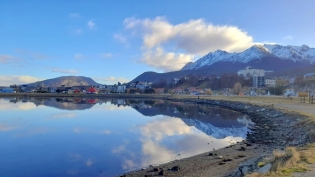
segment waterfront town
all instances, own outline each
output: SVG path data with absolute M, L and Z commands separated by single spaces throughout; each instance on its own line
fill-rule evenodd
M 23 85 L 0 86 L 0 92 L 5 93 L 51 93 L 74 94 L 112 94 L 114 93 L 119 94 L 123 93 L 132 94 L 175 94 L 198 95 L 247 95 L 251 96 L 264 95 L 274 95 L 295 96 L 300 92 L 307 92 L 311 95 L 314 95 L 315 91 L 315 85 L 313 82 L 315 79 L 315 73 L 310 73 L 303 76 L 292 78 L 283 76 L 281 77 L 267 77 L 268 73 L 272 73 L 272 71 L 268 71 L 263 69 L 255 68 L 249 66 L 232 74 L 224 74 L 220 76 L 212 76 L 208 77 L 196 76 L 183 76 L 180 78 L 174 78 L 168 81 L 163 79 L 157 82 L 153 83 L 149 81 L 134 81 L 127 83 L 119 83 L 112 85 L 75 85 L 71 86 L 67 85 L 61 85 L 57 87 L 44 86 L 43 82 L 37 82 L 33 84 Z

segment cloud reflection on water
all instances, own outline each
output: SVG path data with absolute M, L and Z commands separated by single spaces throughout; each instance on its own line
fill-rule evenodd
M 122 166 L 123 169 L 128 170 L 132 170 L 136 168 L 159 164 L 168 162 L 174 160 L 188 157 L 215 149 L 221 148 L 228 145 L 232 142 L 240 141 L 243 139 L 240 137 L 227 137 L 223 139 L 216 139 L 212 137 L 207 135 L 196 128 L 192 126 L 189 126 L 182 121 L 182 119 L 166 116 L 157 116 L 157 118 L 142 125 L 139 125 L 140 134 L 141 150 L 136 158 L 126 155 L 124 155 Z M 119 151 L 120 154 L 125 153 L 129 154 L 126 149 L 128 149 L 127 144 L 125 144 L 116 148 L 115 154 Z
M 1 123 L 0 121 L 0 132 L 9 131 L 19 128 L 20 127 L 16 125 L 12 125 L 5 123 Z
M 192 133 L 192 128 L 186 125 L 181 119 L 175 118 L 171 118 L 168 116 L 163 116 L 162 118 L 156 119 L 147 123 L 147 124 L 140 126 L 140 130 L 142 135 L 150 139 L 154 139 L 155 141 L 159 141 L 163 139 L 164 137 L 169 136 L 179 135 Z

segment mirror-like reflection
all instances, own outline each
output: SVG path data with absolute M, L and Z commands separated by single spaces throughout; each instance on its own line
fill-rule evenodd
M 151 165 L 164 163 L 177 159 L 184 158 L 223 147 L 245 138 L 248 127 L 253 125 L 250 119 L 245 115 L 233 111 L 202 105 L 190 104 L 160 100 L 135 100 L 111 99 L 63 98 L 0 98 L 0 137 L 2 144 L 0 148 L 0 176 L 115 176 L 124 172 L 137 169 Z

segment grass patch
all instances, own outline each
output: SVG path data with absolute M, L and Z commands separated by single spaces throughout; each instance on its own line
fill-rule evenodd
M 292 176 L 291 174 L 295 172 L 304 172 L 308 171 L 307 164 L 310 164 L 315 163 L 315 143 L 313 143 L 301 148 L 289 147 L 287 148 L 283 151 L 279 150 L 275 150 L 273 153 L 272 157 L 267 159 L 267 158 L 257 164 L 258 167 L 261 167 L 268 163 L 272 164 L 270 171 L 266 174 L 253 173 L 245 176 L 248 177 L 277 177 Z
M 260 162 L 256 165 L 259 167 L 262 167 L 266 165 L 266 162 Z

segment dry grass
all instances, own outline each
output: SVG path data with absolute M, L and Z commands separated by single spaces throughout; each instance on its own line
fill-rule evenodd
M 287 149 L 283 151 L 277 150 L 273 152 L 273 156 L 271 158 L 267 159 L 266 158 L 264 162 L 260 162 L 260 164 L 264 164 L 271 163 L 272 165 L 270 171 L 266 174 L 253 173 L 246 176 L 247 177 L 273 177 L 292 176 L 291 173 L 296 172 L 305 172 L 309 170 L 307 166 L 309 164 L 314 164 L 315 162 L 315 143 L 306 146 L 298 149 L 294 147 L 290 147 L 286 148 Z

